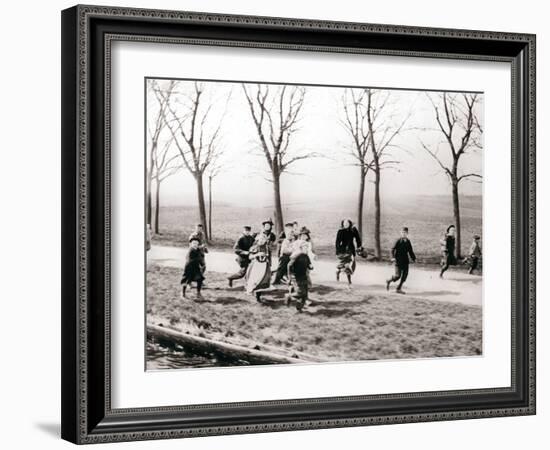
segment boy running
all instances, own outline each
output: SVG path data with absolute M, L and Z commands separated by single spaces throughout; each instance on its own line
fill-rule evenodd
M 417 261 L 413 250 L 412 245 L 408 237 L 408 227 L 403 227 L 401 231 L 401 236 L 395 243 L 391 250 L 392 262 L 394 262 L 395 272 L 394 276 L 386 280 L 386 289 L 389 290 L 390 284 L 399 280 L 399 283 L 396 289 L 396 293 L 404 294 L 402 287 L 408 276 L 409 268 L 409 255 L 413 262 Z
M 228 277 L 229 288 L 233 286 L 233 281 L 245 277 L 247 269 L 250 263 L 250 250 L 254 243 L 255 239 L 251 232 L 251 226 L 244 226 L 242 234 L 236 242 L 233 248 L 237 256 L 236 260 L 240 267 L 239 271 Z

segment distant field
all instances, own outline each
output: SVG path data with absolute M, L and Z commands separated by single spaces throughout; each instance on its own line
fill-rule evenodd
M 409 235 L 420 262 L 437 263 L 440 257 L 439 241 L 448 225 L 453 222 L 450 198 L 439 196 L 426 196 L 384 201 L 383 205 L 381 230 L 382 248 L 383 254 L 387 256 L 402 226 L 407 225 L 410 231 Z M 310 205 L 292 205 L 284 208 L 285 221 L 297 221 L 311 230 L 316 252 L 320 255 L 334 255 L 334 241 L 341 218 L 348 217 L 354 218 L 354 208 L 343 205 L 324 204 L 314 208 Z M 213 247 L 223 248 L 232 246 L 241 232 L 243 225 L 249 225 L 258 232 L 262 220 L 274 216 L 271 208 L 251 208 L 226 205 L 215 205 L 213 209 Z M 160 216 L 161 226 L 161 235 L 154 238 L 157 244 L 164 245 L 187 246 L 187 239 L 198 219 L 198 208 L 192 206 L 162 207 Z M 482 209 L 481 196 L 461 197 L 461 211 L 463 244 L 462 251 L 466 252 L 473 234 L 482 235 Z M 371 251 L 374 243 L 372 234 L 374 223 L 372 211 L 368 206 L 365 215 L 364 237 L 366 247 Z

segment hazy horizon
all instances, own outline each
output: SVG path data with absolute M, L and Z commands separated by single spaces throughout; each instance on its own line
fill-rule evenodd
M 413 194 L 391 195 L 383 195 L 381 192 L 381 199 L 391 203 L 400 200 L 426 198 L 437 199 L 439 198 L 451 201 L 451 193 L 447 194 Z M 217 200 L 215 197 L 216 191 L 214 187 L 213 191 L 214 193 L 212 203 L 215 206 L 223 206 L 256 207 L 268 208 L 273 206 L 272 202 L 259 203 L 255 204 L 243 201 L 225 200 Z M 189 198 L 188 202 L 177 198 L 164 198 L 161 207 L 197 207 L 198 203 L 195 197 Z M 323 199 L 325 205 L 330 205 L 339 204 L 344 205 L 355 204 L 358 196 L 350 197 L 343 198 Z M 301 206 L 308 203 L 312 203 L 311 199 L 304 199 L 306 200 L 283 201 L 283 207 L 289 207 L 297 205 Z M 459 194 L 459 199 L 483 199 L 483 194 Z M 364 201 L 366 210 L 371 206 L 374 198 L 366 196 Z M 316 207 L 315 204 L 310 207 Z

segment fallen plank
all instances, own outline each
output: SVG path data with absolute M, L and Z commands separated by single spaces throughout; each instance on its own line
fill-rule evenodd
M 314 359 L 307 359 L 282 355 L 269 351 L 261 350 L 209 339 L 180 332 L 172 329 L 157 325 L 147 324 L 147 335 L 158 341 L 164 341 L 173 344 L 179 344 L 187 350 L 195 354 L 208 356 L 209 355 L 215 355 L 224 359 L 237 359 L 249 361 L 252 364 L 289 364 L 319 362 Z

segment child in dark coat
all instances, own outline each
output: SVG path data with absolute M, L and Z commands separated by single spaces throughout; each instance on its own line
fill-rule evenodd
M 189 249 L 186 258 L 183 275 L 180 283 L 182 284 L 182 296 L 186 298 L 186 291 L 188 286 L 195 282 L 197 287 L 197 297 L 201 299 L 201 289 L 205 278 L 204 275 L 205 269 L 204 254 L 200 246 L 200 240 L 196 237 L 190 237 Z
M 244 226 L 243 233 L 236 242 L 233 248 L 237 256 L 236 260 L 240 267 L 239 271 L 233 274 L 228 277 L 229 287 L 233 287 L 233 281 L 239 279 L 244 278 L 251 261 L 249 255 L 255 240 L 255 237 L 251 233 L 251 226 Z
M 416 259 L 410 240 L 408 238 L 408 227 L 403 227 L 401 231 L 401 236 L 395 243 L 391 250 L 392 260 L 394 262 L 395 274 L 386 281 L 386 289 L 389 290 L 389 287 L 392 282 L 400 281 L 395 292 L 403 294 L 402 287 L 408 276 L 409 270 L 409 262 L 410 264 L 409 256 L 414 263 Z
M 287 304 L 289 304 L 291 300 L 296 300 L 296 308 L 300 313 L 308 300 L 309 286 L 309 271 L 314 269 L 308 254 L 309 247 L 306 240 L 299 245 L 297 245 L 295 250 L 290 257 L 288 265 L 288 277 L 290 281 L 290 290 L 287 296 Z

